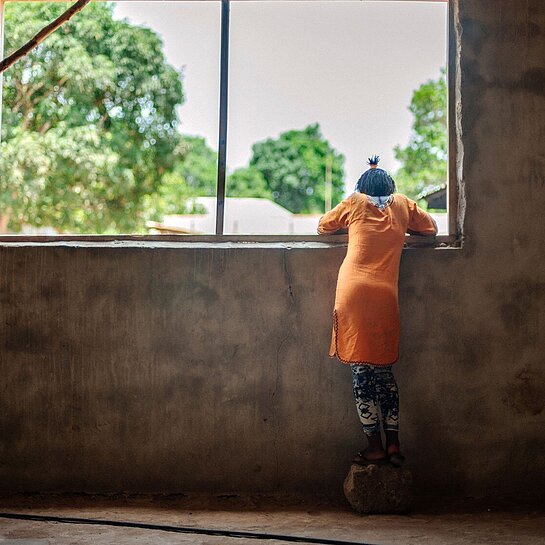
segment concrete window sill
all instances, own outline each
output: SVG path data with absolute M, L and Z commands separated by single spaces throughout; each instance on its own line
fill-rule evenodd
M 40 235 L 29 236 L 21 235 L 1 235 L 0 240 L 0 245 L 6 247 L 24 247 L 45 245 L 49 246 L 78 247 L 107 247 L 124 248 L 129 247 L 152 248 L 172 248 L 213 247 L 224 248 L 233 247 L 256 248 L 277 247 L 322 248 L 330 246 L 342 246 L 348 244 L 348 235 L 195 235 L 58 235 L 54 236 Z M 461 241 L 452 235 L 440 235 L 436 237 L 430 237 L 414 235 L 406 235 L 405 249 L 427 248 L 425 249 L 461 248 Z

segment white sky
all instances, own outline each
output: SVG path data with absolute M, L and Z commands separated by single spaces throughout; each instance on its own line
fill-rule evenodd
M 324 135 L 346 158 L 346 194 L 351 192 L 370 155 L 376 153 L 382 157 L 381 167 L 393 171 L 398 167 L 392 154 L 395 144 L 405 145 L 409 137 L 412 118 L 407 109 L 414 89 L 429 78 L 437 78 L 441 67 L 446 64 L 446 2 L 371 1 L 246 1 L 231 1 L 229 118 L 227 159 L 230 170 L 248 163 L 253 143 L 291 129 L 299 129 L 318 121 Z M 219 82 L 220 1 L 179 2 L 154 0 L 146 2 L 121 2 L 116 6 L 115 17 L 127 17 L 131 22 L 151 27 L 162 36 L 168 62 L 182 70 L 186 100 L 180 111 L 183 133 L 203 135 L 213 148 L 217 149 Z

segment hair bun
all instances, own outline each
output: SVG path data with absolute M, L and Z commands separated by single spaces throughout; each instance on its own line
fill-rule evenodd
M 380 158 L 378 155 L 371 156 L 373 157 L 368 158 L 368 163 L 370 166 L 370 168 L 377 168 Z

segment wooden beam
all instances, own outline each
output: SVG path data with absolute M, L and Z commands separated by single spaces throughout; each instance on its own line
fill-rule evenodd
M 83 9 L 91 0 L 79 0 L 69 8 L 51 23 L 38 32 L 35 36 L 20 48 L 0 62 L 0 75 L 11 66 L 26 55 L 37 46 L 62 25 L 68 21 L 77 13 Z

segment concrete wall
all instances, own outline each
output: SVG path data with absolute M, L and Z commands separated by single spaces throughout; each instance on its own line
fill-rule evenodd
M 1 359 L 0 436 L 0 486 L 3 491 L 97 491 L 274 490 L 339 491 L 353 452 L 364 443 L 351 397 L 349 369 L 327 357 L 336 274 L 346 248 L 336 245 L 281 246 L 199 245 L 145 247 L 134 245 L 3 246 L 0 250 L 0 355 Z M 541 493 L 545 479 L 545 261 L 543 212 L 545 208 L 545 6 L 541 0 L 466 0 L 460 2 L 461 58 L 461 170 L 467 198 L 464 249 L 412 249 L 403 254 L 400 287 L 402 314 L 402 360 L 395 366 L 401 391 L 402 440 L 415 473 L 418 492 L 458 495 Z

